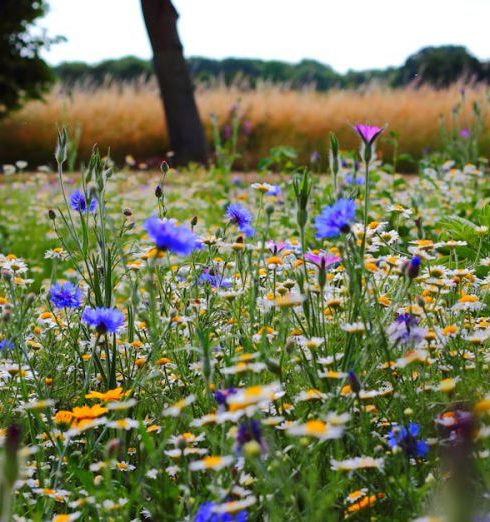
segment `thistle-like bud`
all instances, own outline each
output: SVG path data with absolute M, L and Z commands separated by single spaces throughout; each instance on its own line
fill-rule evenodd
M 348 371 L 348 377 L 349 383 L 353 392 L 357 395 L 358 395 L 361 389 L 361 385 L 354 371 Z
M 329 160 L 329 164 L 331 172 L 336 176 L 339 170 L 339 145 L 338 140 L 335 134 L 331 132 L 330 135 L 330 143 Z
M 133 215 L 133 213 L 131 209 L 129 208 L 125 208 L 123 211 L 124 216 L 129 217 Z
M 421 258 L 415 255 L 411 260 L 405 263 L 402 269 L 403 274 L 410 279 L 414 279 L 418 276 L 420 272 Z
M 162 197 L 163 193 L 162 189 L 160 185 L 157 185 L 155 189 L 155 196 L 158 200 L 159 199 Z
M 58 130 L 58 137 L 55 152 L 55 158 L 58 164 L 58 165 L 62 165 L 67 159 L 68 155 L 68 135 L 67 131 L 64 126 L 63 128 Z
M 48 215 L 49 219 L 54 221 L 56 219 L 56 215 L 54 210 L 53 209 L 49 209 L 48 211 Z
M 198 217 L 196 216 L 194 216 L 191 220 L 191 227 L 195 227 L 197 225 L 198 221 Z
M 160 169 L 163 174 L 167 174 L 169 170 L 169 166 L 167 162 L 165 161 L 164 160 L 161 164 Z

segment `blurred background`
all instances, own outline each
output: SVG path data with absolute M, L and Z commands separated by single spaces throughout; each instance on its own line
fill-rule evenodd
M 68 125 L 79 162 L 87 157 L 95 142 L 119 163 L 151 168 L 175 154 L 180 163 L 213 161 L 218 147 L 236 131 L 234 169 L 252 170 L 278 145 L 293 148 L 304 163 L 325 155 L 328 132 L 334 130 L 346 149 L 357 143 L 349 125 L 360 121 L 389 126 L 390 132 L 380 144 L 380 155 L 391 155 L 397 146 L 401 170 L 414 170 L 417 159 L 441 143 L 441 128 L 450 129 L 457 124 L 460 133 L 471 127 L 477 103 L 478 117 L 488 123 L 490 64 L 485 25 L 490 16 L 490 3 L 486 0 L 396 2 L 385 0 L 361 1 L 289 0 L 174 0 L 173 4 L 164 0 L 71 0 L 3 0 L 0 10 L 0 165 L 26 160 L 31 168 L 53 164 L 52 152 L 57 126 Z M 193 115 L 177 107 L 192 105 L 196 101 L 207 147 L 196 150 L 196 126 L 181 127 Z M 177 53 L 169 59 L 168 48 L 177 49 L 180 45 L 194 93 L 188 91 Z M 481 153 L 490 154 L 490 137 L 484 132 L 478 137 Z M 11 54 L 12 35 L 16 35 L 17 56 Z M 161 15 L 161 24 L 152 24 Z

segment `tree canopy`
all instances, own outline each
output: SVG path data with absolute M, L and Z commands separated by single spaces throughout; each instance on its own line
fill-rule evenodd
M 349 71 L 344 74 L 338 73 L 331 67 L 314 60 L 305 59 L 296 64 L 277 61 L 241 58 L 229 58 L 221 60 L 199 57 L 192 57 L 187 60 L 190 73 L 196 82 L 210 82 L 220 79 L 229 84 L 238 81 L 244 81 L 253 89 L 259 81 L 288 84 L 296 90 L 312 84 L 317 90 L 324 91 L 334 87 L 343 88 L 355 88 L 373 81 L 395 87 L 411 84 L 418 85 L 430 85 L 437 88 L 445 87 L 461 79 L 465 80 L 490 82 L 490 67 L 473 56 L 463 46 L 443 46 L 439 47 L 427 47 L 413 54 L 399 67 L 389 67 L 385 69 L 358 71 Z M 71 84 L 84 79 L 99 85 L 107 78 L 123 81 L 150 78 L 153 74 L 150 62 L 133 56 L 129 56 L 120 59 L 108 60 L 92 65 L 81 62 L 70 62 L 61 64 L 55 68 L 55 74 L 64 84 Z
M 53 75 L 51 69 L 39 55 L 41 49 L 51 42 L 46 36 L 33 34 L 32 27 L 34 22 L 45 14 L 47 7 L 45 2 L 41 0 L 1 0 L 0 9 L 0 117 L 9 111 L 17 108 L 27 99 L 40 98 L 53 79 Z

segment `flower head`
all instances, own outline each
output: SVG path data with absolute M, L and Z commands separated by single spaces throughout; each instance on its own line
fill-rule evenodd
M 233 223 L 237 225 L 239 229 L 243 232 L 248 236 L 253 236 L 255 231 L 251 225 L 252 219 L 253 219 L 252 215 L 247 208 L 240 204 L 232 203 L 227 208 L 225 216 L 227 218 Z
M 248 514 L 247 511 L 241 511 L 235 514 L 231 514 L 227 512 L 217 512 L 218 508 L 217 504 L 207 501 L 199 506 L 198 510 L 195 515 L 194 522 L 247 522 L 248 518 Z
M 323 252 L 319 254 L 307 253 L 304 256 L 305 260 L 314 264 L 320 268 L 326 268 L 340 261 L 340 257 L 333 255 L 329 255 Z
M 247 419 L 239 425 L 236 436 L 236 448 L 239 453 L 245 444 L 254 441 L 259 444 L 261 450 L 265 450 L 265 447 L 262 436 L 262 432 L 259 421 L 255 419 Z
M 96 211 L 97 205 L 97 200 L 94 198 L 92 198 L 87 208 L 87 201 L 85 195 L 81 191 L 77 189 L 71 194 L 70 198 L 70 202 L 73 210 L 77 212 L 85 213 L 89 212 L 92 213 Z
M 201 247 L 201 244 L 196 235 L 189 229 L 183 226 L 176 225 L 173 221 L 166 219 L 160 219 L 156 216 L 153 216 L 144 222 L 144 228 L 159 250 L 167 250 L 179 255 L 189 255 L 192 251 Z
M 418 326 L 419 320 L 416 316 L 409 314 L 400 314 L 392 324 L 388 326 L 387 331 L 388 336 L 391 342 L 403 346 L 415 346 L 421 342 L 427 332 L 425 329 Z
M 356 124 L 354 127 L 355 132 L 358 134 L 366 145 L 372 145 L 379 135 L 384 131 L 384 127 L 380 127 L 363 124 Z
M 314 225 L 317 230 L 316 238 L 328 238 L 337 237 L 340 233 L 349 231 L 350 225 L 354 220 L 356 207 L 355 201 L 351 199 L 344 199 L 340 198 L 334 205 L 324 207 L 320 215 L 316 217 Z
M 423 457 L 429 452 L 429 447 L 425 441 L 416 439 L 420 433 L 420 426 L 415 423 L 411 423 L 406 427 L 396 427 L 392 429 L 388 435 L 388 445 L 392 448 L 398 447 L 404 450 L 408 457 Z
M 15 345 L 14 344 L 11 340 L 5 339 L 4 339 L 0 341 L 0 351 L 6 349 L 10 349 L 14 348 Z
M 212 270 L 205 268 L 199 277 L 199 282 L 204 284 L 209 283 L 213 287 L 218 288 L 220 287 L 227 288 L 231 287 L 231 281 L 219 274 L 217 274 Z
M 82 316 L 82 320 L 89 325 L 94 327 L 98 333 L 116 333 L 121 328 L 124 323 L 124 315 L 119 310 L 111 308 L 98 307 L 96 308 L 86 308 Z
M 66 282 L 63 284 L 57 283 L 50 288 L 50 300 L 53 306 L 57 308 L 76 308 L 80 307 L 83 295 L 81 289 L 70 282 Z

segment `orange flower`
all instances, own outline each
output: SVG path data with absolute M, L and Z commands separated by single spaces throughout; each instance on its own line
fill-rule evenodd
M 125 395 L 121 386 L 103 393 L 96 391 L 92 391 L 84 396 L 89 399 L 98 399 L 104 401 L 114 401 L 119 400 Z
M 107 412 L 107 408 L 105 408 L 97 404 L 90 407 L 86 405 L 81 407 L 74 407 L 72 410 L 73 417 L 77 420 L 93 419 L 101 416 Z

